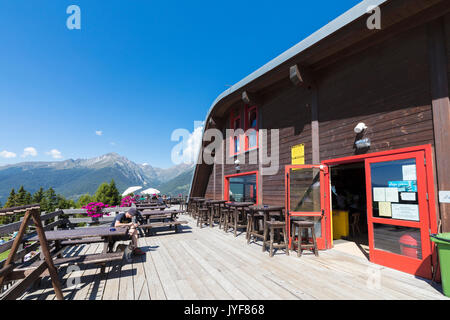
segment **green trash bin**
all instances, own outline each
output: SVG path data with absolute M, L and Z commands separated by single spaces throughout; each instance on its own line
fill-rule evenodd
M 436 235 L 431 235 L 431 240 L 437 244 L 439 257 L 441 274 L 443 291 L 445 296 L 450 297 L 450 233 L 444 233 Z

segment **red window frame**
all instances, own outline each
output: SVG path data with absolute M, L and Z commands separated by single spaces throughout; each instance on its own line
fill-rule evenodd
M 224 178 L 224 194 L 225 192 L 223 199 L 227 201 L 229 201 L 229 179 L 235 177 L 250 175 L 256 175 L 256 204 L 259 204 L 259 197 L 258 199 L 259 192 L 259 188 L 258 175 L 259 177 L 258 171 L 250 171 L 252 172 L 237 173 L 239 174 L 226 175 Z
M 239 141 L 239 148 L 238 152 L 235 152 L 235 140 L 236 136 L 234 134 L 230 139 L 230 156 L 234 156 L 239 154 L 243 152 L 242 135 L 238 135 Z M 242 124 L 240 112 L 236 115 L 235 116 L 233 111 L 230 116 L 230 128 L 234 130 L 238 129 L 242 129 Z M 235 128 L 235 121 L 238 120 L 239 118 L 240 124 L 240 128 Z M 245 150 L 245 145 L 244 148 Z
M 258 136 L 258 107 L 256 106 L 246 106 L 245 111 L 245 133 L 248 130 L 253 128 L 256 132 L 256 146 L 250 148 L 249 145 L 249 136 L 245 135 L 245 151 L 253 150 L 257 149 L 259 145 Z M 249 122 L 250 120 L 250 115 L 254 110 L 256 113 L 256 126 L 254 127 L 250 126 Z

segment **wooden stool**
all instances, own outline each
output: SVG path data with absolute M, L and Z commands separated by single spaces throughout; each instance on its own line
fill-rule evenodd
M 208 216 L 209 208 L 206 208 L 202 207 L 204 208 L 199 208 L 198 211 L 197 222 L 197 226 L 200 226 L 200 228 L 203 228 L 203 224 L 208 221 Z
M 228 231 L 230 227 L 231 221 L 231 216 L 233 212 L 232 209 L 228 208 L 224 208 L 222 209 L 223 219 L 223 228 L 225 232 L 229 232 Z
M 319 256 L 317 246 L 315 231 L 314 223 L 307 221 L 293 221 L 292 236 L 292 244 L 291 249 L 295 249 L 295 244 L 294 246 L 296 230 L 298 229 L 297 252 L 297 256 L 300 257 L 304 249 L 308 250 L 308 249 L 314 252 L 315 256 Z M 303 243 L 302 238 L 302 234 L 305 229 L 307 234 L 306 239 L 306 243 Z M 312 244 L 309 240 L 309 230 L 311 230 L 312 238 L 313 241 Z
M 264 238 L 263 242 L 262 251 L 265 252 L 266 250 L 266 246 L 269 245 L 270 251 L 270 257 L 273 257 L 274 252 L 274 248 L 278 249 L 279 248 L 284 248 L 287 255 L 289 255 L 289 244 L 288 239 L 286 235 L 286 223 L 281 221 L 266 221 L 264 228 Z M 284 244 L 282 243 L 274 244 L 274 238 L 275 230 L 281 231 L 283 236 Z M 267 239 L 270 232 L 270 240 Z
M 223 227 L 225 230 L 225 223 L 228 216 L 228 211 L 230 210 L 222 206 L 218 208 L 219 212 L 219 229 Z

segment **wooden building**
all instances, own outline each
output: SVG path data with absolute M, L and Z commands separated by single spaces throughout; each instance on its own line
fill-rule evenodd
M 333 248 L 335 212 L 342 211 L 349 213 L 348 223 L 358 227 L 358 237 L 366 240 L 372 262 L 428 278 L 436 267 L 436 253 L 429 239 L 429 233 L 450 232 L 450 206 L 447 193 L 450 189 L 450 105 L 449 101 L 450 45 L 450 2 L 446 0 L 374 0 L 364 1 L 233 86 L 217 98 L 206 116 L 205 129 L 216 128 L 225 133 L 227 129 L 242 129 L 248 133 L 224 141 L 215 157 L 229 162 L 206 165 L 200 153 L 190 192 L 191 197 L 233 200 L 251 200 L 260 204 L 284 205 L 289 216 L 316 220 L 320 249 Z M 249 159 L 262 149 L 261 132 L 269 130 L 267 149 L 271 150 L 271 129 L 279 129 L 278 150 L 271 151 L 279 154 L 279 168 L 276 174 L 267 175 L 261 174 L 267 165 L 261 162 L 251 165 Z M 381 18 L 381 29 L 370 27 L 377 17 Z M 367 10 L 371 5 L 378 6 L 380 16 L 375 10 Z M 245 161 L 233 162 L 239 156 L 245 156 Z M 210 142 L 204 141 L 202 151 Z

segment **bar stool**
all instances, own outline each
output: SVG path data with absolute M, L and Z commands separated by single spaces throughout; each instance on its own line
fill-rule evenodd
M 208 222 L 208 213 L 210 209 L 206 207 L 202 207 L 198 209 L 197 222 L 197 226 L 200 226 L 198 227 L 203 228 L 203 224 Z
M 293 221 L 292 236 L 292 240 L 291 249 L 293 250 L 296 248 L 294 243 L 296 231 L 298 230 L 297 249 L 297 256 L 300 257 L 304 249 L 313 251 L 316 257 L 320 256 L 319 255 L 317 247 L 317 244 L 315 232 L 314 222 L 306 221 Z M 304 243 L 302 239 L 302 235 L 303 231 L 306 231 L 306 242 Z M 309 231 L 311 231 L 312 237 L 312 243 L 310 242 L 309 237 Z
M 219 229 L 224 228 L 225 230 L 225 223 L 228 213 L 229 209 L 224 206 L 225 205 L 220 205 L 218 209 L 219 211 Z
M 231 217 L 233 213 L 233 209 L 229 207 L 225 206 L 222 210 L 223 218 L 223 229 L 226 233 L 229 230 L 231 222 Z
M 284 247 L 286 255 L 289 255 L 289 244 L 286 232 L 286 222 L 282 221 L 266 221 L 264 228 L 264 238 L 263 242 L 262 251 L 265 252 L 266 250 L 266 246 L 269 245 L 269 254 L 272 258 L 274 253 L 274 248 L 278 249 Z M 284 243 L 279 242 L 278 244 L 274 244 L 275 231 L 281 232 L 283 236 Z M 270 240 L 267 238 L 270 232 Z

